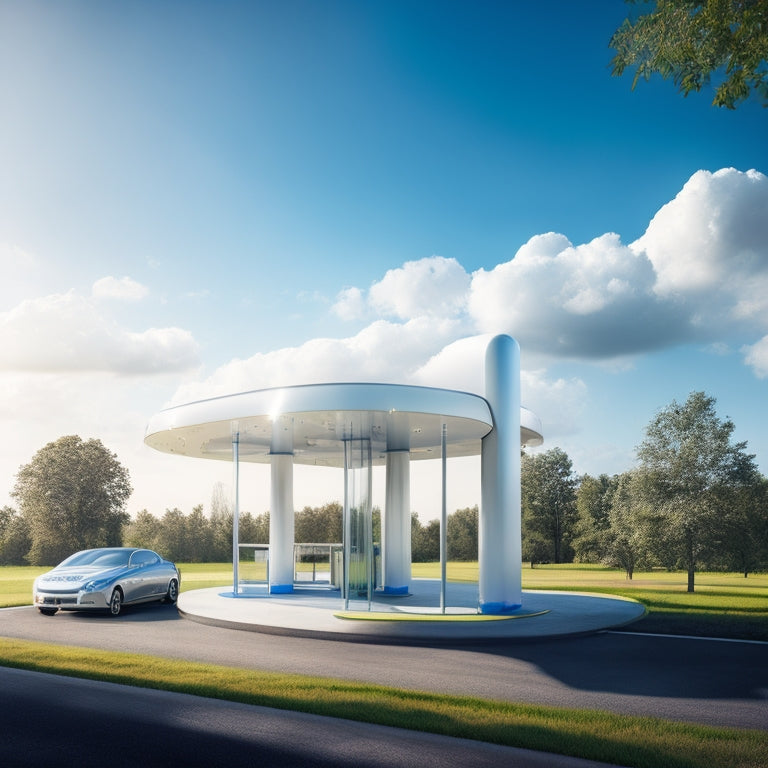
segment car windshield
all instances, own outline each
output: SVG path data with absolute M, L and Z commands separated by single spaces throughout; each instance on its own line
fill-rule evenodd
M 82 566 L 105 567 L 127 566 L 131 552 L 131 550 L 121 549 L 96 549 L 76 553 L 61 563 L 59 567 L 78 567 Z

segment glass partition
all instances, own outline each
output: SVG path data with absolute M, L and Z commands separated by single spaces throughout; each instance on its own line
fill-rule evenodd
M 250 588 L 268 586 L 269 578 L 269 544 L 238 543 L 238 569 L 237 594 L 247 593 Z
M 372 534 L 372 465 L 371 442 L 368 437 L 355 437 L 345 441 L 345 493 L 344 516 L 344 558 L 345 562 L 344 595 L 347 602 L 351 599 L 366 599 L 370 603 L 375 586 L 374 579 L 374 564 Z

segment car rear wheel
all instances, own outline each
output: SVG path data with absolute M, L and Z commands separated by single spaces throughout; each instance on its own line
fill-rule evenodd
M 48 616 L 52 616 L 56 614 L 58 610 L 57 608 L 44 608 L 40 607 L 42 608 L 38 608 L 39 612 L 43 615 Z
M 174 579 L 172 579 L 169 584 L 166 596 L 165 597 L 164 602 L 171 604 L 175 604 L 177 602 L 179 591 L 178 582 Z
M 122 601 L 123 597 L 121 591 L 115 588 L 110 599 L 109 607 L 109 611 L 112 616 L 116 616 L 120 614 L 122 607 Z

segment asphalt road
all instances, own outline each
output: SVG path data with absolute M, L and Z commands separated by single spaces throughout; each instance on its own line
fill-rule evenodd
M 60 613 L 53 617 L 41 617 L 33 607 L 0 610 L 0 636 L 167 656 L 240 667 L 311 674 L 421 690 L 480 696 L 494 699 L 603 710 L 709 724 L 768 730 L 768 645 L 613 633 L 545 642 L 470 646 L 458 648 L 367 644 L 278 636 L 208 626 L 180 618 L 175 607 L 157 604 L 128 609 L 118 617 L 92 614 Z

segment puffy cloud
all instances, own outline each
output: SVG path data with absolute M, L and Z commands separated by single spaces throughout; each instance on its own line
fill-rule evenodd
M 366 313 L 366 305 L 363 293 L 359 288 L 353 287 L 348 287 L 339 292 L 334 303 L 330 310 L 342 320 L 354 320 L 362 318 Z
M 544 370 L 521 370 L 521 393 L 522 403 L 542 419 L 548 440 L 563 435 L 573 434 L 578 428 L 588 387 L 578 377 L 568 380 L 561 378 L 551 380 Z M 415 372 L 412 381 L 416 384 L 454 389 L 483 395 L 485 391 L 484 375 L 486 350 L 492 334 L 484 334 L 460 339 L 444 347 Z
M 563 234 L 549 233 L 532 237 L 508 262 L 469 275 L 456 260 L 433 256 L 388 271 L 367 293 L 352 286 L 340 291 L 332 311 L 340 317 L 357 320 L 372 312 L 406 322 L 379 319 L 347 339 L 313 339 L 298 347 L 278 350 L 229 363 L 204 380 L 177 390 L 175 402 L 264 387 L 324 381 L 400 381 L 482 392 L 483 353 L 490 335 L 507 332 L 519 340 L 527 362 L 566 357 L 588 360 L 625 359 L 639 353 L 695 341 L 711 345 L 758 331 L 762 336 L 768 320 L 768 179 L 760 173 L 728 169 L 715 173 L 699 172 L 691 178 L 674 200 L 659 210 L 640 240 L 627 246 L 615 233 L 604 234 L 587 243 L 574 245 Z M 574 430 L 586 390 L 582 380 L 549 380 L 544 369 L 523 371 L 524 397 L 560 435 Z M 767 369 L 764 341 L 744 349 L 747 361 L 760 376 Z
M 753 345 L 743 347 L 742 351 L 745 355 L 745 363 L 754 369 L 755 375 L 759 378 L 768 378 L 768 336 L 764 336 L 763 338 Z
M 464 310 L 471 278 L 455 259 L 433 256 L 422 260 L 406 262 L 401 268 L 389 270 L 382 280 L 372 285 L 369 292 L 369 304 L 382 315 L 408 319 L 425 316 L 453 318 Z
M 179 388 L 173 398 L 174 405 L 199 399 L 269 387 L 346 381 L 406 383 L 413 381 L 416 372 L 421 365 L 458 334 L 455 322 L 417 318 L 402 324 L 379 320 L 371 324 L 354 336 L 342 339 L 316 338 L 298 346 L 257 354 L 245 360 L 234 360 L 218 369 L 204 381 L 189 383 Z
M 618 235 L 609 233 L 580 246 L 573 246 L 562 234 L 550 233 L 534 237 L 521 247 L 512 260 L 487 271 L 481 269 L 473 274 L 469 306 L 470 312 L 481 332 L 510 332 L 528 350 L 554 356 L 601 358 L 630 354 L 674 343 L 687 335 L 686 318 L 674 303 L 660 300 L 654 293 L 655 275 L 651 264 L 642 252 L 637 253 L 621 243 Z
M 71 371 L 106 371 L 124 374 L 139 374 L 186 370 L 198 365 L 198 350 L 196 342 L 188 331 L 178 328 L 152 328 L 136 333 L 123 329 L 89 300 L 70 292 L 24 301 L 8 312 L 0 313 L 0 370 L 38 372 Z
M 642 237 L 627 247 L 616 234 L 606 234 L 576 247 L 561 234 L 551 233 L 532 237 L 509 262 L 473 274 L 469 310 L 480 332 L 507 332 L 517 337 L 525 349 L 545 355 L 588 359 L 624 356 L 690 342 L 712 343 L 746 332 L 764 332 L 768 325 L 768 187 L 768 177 L 756 171 L 740 172 L 730 168 L 713 173 L 700 171 L 693 175 L 676 197 L 656 214 Z
M 441 387 L 480 394 L 484 393 L 484 366 L 485 352 L 492 335 L 486 334 L 459 339 L 444 347 L 423 364 L 414 374 L 413 383 L 424 386 Z
M 148 288 L 127 276 L 119 279 L 111 276 L 107 276 L 96 281 L 92 287 L 92 296 L 95 298 L 116 299 L 126 301 L 137 301 L 142 299 L 149 293 Z
M 676 197 L 656 214 L 644 234 L 631 248 L 647 254 L 657 274 L 656 292 L 660 296 L 686 306 L 692 328 L 709 340 L 738 331 L 765 331 L 768 327 L 768 183 L 768 177 L 754 170 L 745 173 L 729 168 L 714 172 L 700 171 L 693 175 Z
M 718 299 L 718 305 L 724 300 L 736 315 L 758 315 L 768 307 L 768 177 L 754 170 L 743 173 L 729 167 L 713 173 L 702 170 L 695 173 L 673 200 L 661 208 L 651 221 L 644 235 L 632 245 L 633 250 L 645 252 L 653 265 L 657 276 L 656 292 L 662 296 L 705 296 Z

